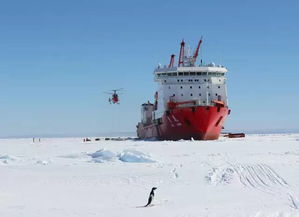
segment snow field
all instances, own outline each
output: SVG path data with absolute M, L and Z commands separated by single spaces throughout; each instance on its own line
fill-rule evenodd
M 0 139 L 0 216 L 14 217 L 18 216 L 27 217 L 41 216 L 46 217 L 59 217 L 76 216 L 80 217 L 99 216 L 128 216 L 132 217 L 143 216 L 169 216 L 182 217 L 209 216 L 288 217 L 299 217 L 299 186 L 299 134 L 282 134 L 280 135 L 250 135 L 244 138 L 236 139 L 222 138 L 216 141 L 96 141 L 83 143 L 81 138 L 63 138 L 43 139 L 39 142 L 32 143 L 32 139 Z M 158 187 L 152 208 L 137 208 L 146 204 L 149 192 L 153 186 Z

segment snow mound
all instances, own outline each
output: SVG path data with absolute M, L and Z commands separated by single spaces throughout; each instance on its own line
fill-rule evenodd
M 136 163 L 151 163 L 156 161 L 152 160 L 150 156 L 141 152 L 134 150 L 125 150 L 123 151 L 119 154 L 117 154 L 108 150 L 102 149 L 99 150 L 93 153 L 87 154 L 92 157 L 92 162 L 101 163 L 103 163 L 109 161 L 114 161 L 119 160 L 123 162 Z
M 103 149 L 99 150 L 93 153 L 92 153 L 88 155 L 92 157 L 92 161 L 98 163 L 102 163 L 108 161 L 115 161 L 116 159 L 116 154 L 108 150 Z
M 38 160 L 37 159 L 36 164 L 43 165 L 47 165 L 52 162 L 45 160 Z
M 124 162 L 137 163 L 151 163 L 156 161 L 152 160 L 150 156 L 141 152 L 134 150 L 124 150 L 123 152 L 118 155 L 119 160 Z
M 221 184 L 223 185 L 231 183 L 234 177 L 234 173 L 235 173 L 234 169 L 229 167 L 226 167 L 222 168 L 212 168 L 209 172 L 207 176 L 205 177 L 208 183 L 213 185 L 217 185 Z
M 2 155 L 1 154 L 0 159 L 3 163 L 7 164 L 12 161 L 16 161 L 18 159 L 14 157 L 9 155 Z

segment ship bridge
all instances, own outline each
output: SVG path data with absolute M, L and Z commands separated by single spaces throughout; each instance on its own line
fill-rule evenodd
M 208 75 L 213 76 L 224 76 L 227 71 L 228 71 L 225 67 L 220 65 L 216 66 L 214 63 L 210 63 L 210 64 L 198 66 L 186 67 L 175 67 L 169 68 L 165 66 L 162 69 L 159 65 L 154 71 L 155 81 L 159 81 L 164 78 L 176 76 L 204 76 Z

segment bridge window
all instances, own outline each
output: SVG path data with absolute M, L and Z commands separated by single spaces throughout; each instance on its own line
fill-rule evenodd
M 200 89 L 202 87 L 199 86 L 198 88 Z
M 199 96 L 201 96 L 201 93 L 199 93 Z
M 192 86 L 190 86 L 190 89 L 192 89 Z
M 168 88 L 169 89 L 171 89 L 170 85 Z
M 200 72 L 195 73 L 198 75 L 199 75 L 203 74 Z
M 178 78 L 177 82 L 181 81 L 179 80 Z
M 189 76 L 189 72 L 184 72 L 184 76 Z
M 218 96 L 217 92 L 215 95 L 216 96 Z
M 181 89 L 184 89 L 182 88 L 184 87 L 180 86 Z
M 183 94 L 180 95 L 183 96 Z
M 190 72 L 190 75 L 195 75 L 195 72 Z
M 182 76 L 184 74 L 181 72 L 179 72 L 179 76 Z
M 220 86 L 217 87 L 220 89 Z
M 191 96 L 193 96 L 192 92 L 190 95 Z

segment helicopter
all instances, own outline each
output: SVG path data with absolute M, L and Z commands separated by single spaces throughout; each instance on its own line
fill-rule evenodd
M 112 92 L 103 92 L 112 96 L 108 98 L 108 102 L 111 104 L 119 104 L 119 95 L 120 94 L 116 93 L 123 90 L 123 88 L 118 89 L 110 90 Z

